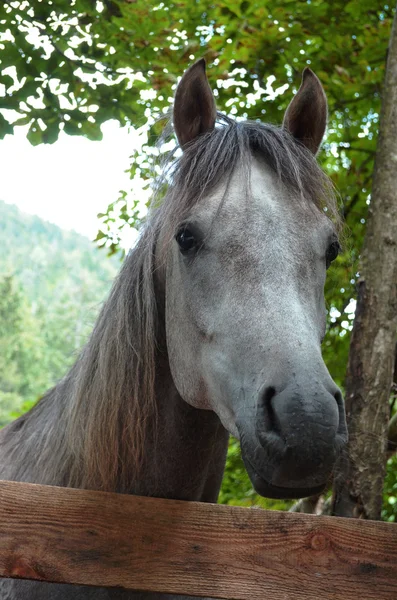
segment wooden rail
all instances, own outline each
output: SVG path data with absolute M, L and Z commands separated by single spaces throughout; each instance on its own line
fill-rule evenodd
M 147 498 L 2 481 L 0 485 L 0 577 L 19 577 L 47 581 L 113 587 L 242 600 L 334 600 L 397 600 L 397 525 L 377 522 L 313 516 L 264 510 Z

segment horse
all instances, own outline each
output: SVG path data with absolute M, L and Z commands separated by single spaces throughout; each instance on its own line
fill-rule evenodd
M 347 439 L 344 402 L 322 359 L 321 346 L 327 317 L 323 292 L 327 269 L 338 254 L 340 223 L 334 189 L 316 160 L 327 122 L 327 100 L 320 82 L 311 69 L 304 69 L 301 86 L 286 110 L 282 126 L 234 120 L 218 112 L 207 77 L 204 59 L 198 61 L 186 71 L 176 89 L 172 122 L 180 150 L 165 167 L 167 190 L 162 202 L 155 202 L 135 247 L 128 254 L 87 343 L 70 372 L 29 411 L 0 432 L 0 478 L 18 481 L 202 502 L 216 502 L 223 477 L 229 434 L 239 439 L 244 462 L 254 489 L 264 497 L 300 498 L 321 492 Z M 171 600 L 177 596 L 3 578 L 0 585 L 0 600 Z

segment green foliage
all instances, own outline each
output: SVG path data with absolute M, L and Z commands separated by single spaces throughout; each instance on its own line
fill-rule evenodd
M 388 460 L 387 467 L 387 472 L 384 486 L 382 519 L 391 522 L 397 522 L 397 479 L 396 475 L 397 471 L 397 457 L 396 455 Z
M 119 265 L 118 259 L 103 261 L 100 252 L 86 238 L 74 233 L 66 232 L 36 217 L 24 215 L 14 206 L 0 202 L 0 238 L 2 249 L 0 256 L 0 390 L 0 427 L 17 414 L 28 408 L 50 387 L 65 374 L 90 331 L 101 301 L 108 290 Z
M 0 346 L 2 350 L 0 357 L 0 427 L 8 420 L 8 415 L 13 411 L 21 408 L 25 397 L 37 395 L 43 383 L 43 377 L 40 365 L 42 358 L 42 344 L 37 343 L 38 331 L 36 324 L 31 317 L 28 304 L 18 284 L 12 276 L 5 276 L 0 279 Z

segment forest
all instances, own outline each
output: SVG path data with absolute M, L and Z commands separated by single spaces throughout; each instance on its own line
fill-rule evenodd
M 0 426 L 4 425 L 23 410 L 28 408 L 50 387 L 63 377 L 75 358 L 91 329 L 99 308 L 119 267 L 120 258 L 105 259 L 89 240 L 73 232 L 67 232 L 34 216 L 23 214 L 14 206 L 0 201 L 0 235 L 2 251 L 0 255 L 0 371 Z
M 143 180 L 148 190 L 155 185 L 159 160 L 174 148 L 175 142 L 159 143 L 180 73 L 196 60 L 204 56 L 219 110 L 238 118 L 249 118 L 279 124 L 292 95 L 298 89 L 303 68 L 310 65 L 321 81 L 327 94 L 329 109 L 327 135 L 318 159 L 338 191 L 344 221 L 343 252 L 328 273 L 326 288 L 328 323 L 322 353 L 332 376 L 347 394 L 351 431 L 350 462 L 336 479 L 336 495 L 342 479 L 355 482 L 349 493 L 358 516 L 394 521 L 397 515 L 396 402 L 397 363 L 396 344 L 397 306 L 397 226 L 385 240 L 375 236 L 376 226 L 368 226 L 381 213 L 383 196 L 374 172 L 381 167 L 379 133 L 381 114 L 388 115 L 388 102 L 396 86 L 387 83 L 386 65 L 397 61 L 392 32 L 395 8 L 380 1 L 275 0 L 146 2 L 142 0 L 60 0 L 55 4 L 29 0 L 2 3 L 0 16 L 0 136 L 11 135 L 16 127 L 29 125 L 28 138 L 32 145 L 56 143 L 60 131 L 97 141 L 101 140 L 101 124 L 111 118 L 140 132 L 143 147 L 130 158 L 131 189 L 123 190 L 118 198 L 110 198 L 107 212 L 98 216 L 97 249 L 89 243 L 1 204 L 0 307 L 1 347 L 8 349 L 0 356 L 0 425 L 32 404 L 50 386 L 63 376 L 89 331 L 89 308 L 101 302 L 119 265 L 119 235 L 123 227 L 139 227 L 142 220 L 141 200 L 134 190 L 134 181 Z M 254 494 L 243 466 L 236 441 L 231 440 L 220 502 L 288 509 L 293 504 L 264 500 Z M 388 271 L 379 294 L 386 307 L 376 305 L 375 317 L 369 317 L 365 307 L 370 305 L 362 281 L 373 282 L 387 256 Z M 329 511 L 332 482 L 327 494 L 293 510 Z M 364 370 L 371 357 L 360 358 L 363 347 L 380 353 L 371 361 L 383 365 L 377 376 Z M 23 242 L 25 227 L 37 241 L 33 255 Z M 395 197 L 386 209 L 389 225 L 397 211 Z M 374 343 L 376 330 L 388 331 L 380 347 Z M 358 439 L 362 445 L 360 458 L 356 455 Z M 366 339 L 359 336 L 372 323 Z

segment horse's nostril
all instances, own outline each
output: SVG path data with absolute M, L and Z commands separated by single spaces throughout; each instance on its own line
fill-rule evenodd
M 346 421 L 346 416 L 345 411 L 344 400 L 341 391 L 338 389 L 334 396 L 338 407 L 339 417 L 339 427 L 338 425 L 339 442 L 342 446 L 346 443 L 348 439 L 348 435 Z
M 274 486 L 303 487 L 312 488 L 322 485 L 331 471 L 339 451 L 346 442 L 347 436 L 342 395 L 336 385 L 325 386 L 322 382 L 309 380 L 294 381 L 288 386 L 282 388 L 263 384 L 258 395 L 255 427 L 256 443 L 250 447 L 241 436 L 243 446 L 247 447 L 251 462 L 259 476 Z
M 337 403 L 339 409 L 341 406 L 343 409 L 344 404 L 342 394 L 340 390 L 338 389 L 336 393 L 335 392 L 334 397 Z
M 273 386 L 269 386 L 264 390 L 264 394 L 263 398 L 266 404 L 271 401 L 271 399 L 275 396 L 276 392 L 275 388 Z
M 280 435 L 280 427 L 273 405 L 272 400 L 276 394 L 276 390 L 273 386 L 269 386 L 264 389 L 260 399 L 260 408 L 264 422 L 264 430 L 268 432 L 272 432 Z
M 334 394 L 334 398 L 335 398 L 338 409 L 339 415 L 339 421 L 343 421 L 345 417 L 345 411 L 344 400 L 341 391 L 338 389 Z

